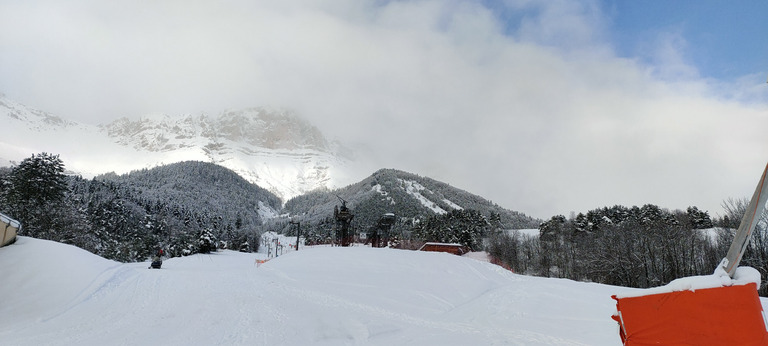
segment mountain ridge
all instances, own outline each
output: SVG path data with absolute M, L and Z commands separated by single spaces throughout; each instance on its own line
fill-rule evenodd
M 0 161 L 19 161 L 34 152 L 56 152 L 69 163 L 68 168 L 86 177 L 112 172 L 122 174 L 138 169 L 155 167 L 170 163 L 192 160 L 215 163 L 233 170 L 247 180 L 267 189 L 284 200 L 321 187 L 331 188 L 348 183 L 350 167 L 355 164 L 349 149 L 337 141 L 330 141 L 314 126 L 293 111 L 260 107 L 224 111 L 215 116 L 182 114 L 176 116 L 159 113 L 135 118 L 122 117 L 106 124 L 92 125 L 69 121 L 0 96 L 0 120 L 4 120 L 8 133 L 0 144 Z

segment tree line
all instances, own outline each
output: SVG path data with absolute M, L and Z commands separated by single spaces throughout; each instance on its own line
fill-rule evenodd
M 720 219 L 712 220 L 708 213 L 691 206 L 685 211 L 668 211 L 650 203 L 641 207 L 614 206 L 596 209 L 567 218 L 562 215 L 555 216 L 540 225 L 538 237 L 527 237 L 516 232 L 501 232 L 492 236 L 488 248 L 490 255 L 516 272 L 547 277 L 554 277 L 630 287 L 646 288 L 664 285 L 675 279 L 688 276 L 711 274 L 727 252 L 747 204 L 747 200 L 730 200 L 723 203 L 727 214 Z M 768 237 L 766 231 L 766 217 L 764 213 L 741 263 L 759 269 L 764 279 L 768 274 Z M 768 291 L 764 285 L 759 293 L 766 295 Z

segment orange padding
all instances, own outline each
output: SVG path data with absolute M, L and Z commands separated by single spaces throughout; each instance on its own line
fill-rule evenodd
M 611 316 L 621 325 L 620 333 L 624 345 L 768 345 L 768 332 L 761 303 L 754 282 L 750 284 L 648 295 L 644 296 L 623 298 L 611 297 L 617 300 L 617 315 Z

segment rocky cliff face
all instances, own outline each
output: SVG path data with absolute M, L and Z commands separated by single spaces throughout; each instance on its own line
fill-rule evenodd
M 184 115 L 180 116 L 152 115 L 138 119 L 122 118 L 99 127 L 117 142 L 141 150 L 156 152 L 173 150 L 201 145 L 212 150 L 220 148 L 223 142 L 236 143 L 242 147 L 246 146 L 271 150 L 311 150 L 329 153 L 331 149 L 328 142 L 320 131 L 315 127 L 291 112 L 283 110 L 273 110 L 262 108 L 250 108 L 238 111 L 226 111 L 215 117 Z
M 39 110 L 31 108 L 7 98 L 0 93 L 0 119 L 17 123 L 25 127 L 30 130 L 38 130 L 67 127 L 77 125 L 77 123 L 63 119 L 52 114 Z

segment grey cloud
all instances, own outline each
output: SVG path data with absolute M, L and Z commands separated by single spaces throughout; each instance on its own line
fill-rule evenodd
M 707 97 L 719 87 L 698 79 L 672 45 L 659 45 L 657 67 L 614 56 L 601 31 L 608 25 L 592 2 L 509 2 L 507 11 L 526 11 L 515 33 L 497 15 L 478 3 L 461 1 L 349 1 L 191 3 L 187 2 L 137 3 L 131 2 L 3 3 L 0 7 L 0 91 L 27 104 L 80 121 L 96 123 L 153 112 L 196 113 L 263 105 L 293 108 L 325 132 L 353 144 L 362 143 L 372 151 L 378 167 L 393 167 L 428 175 L 492 199 L 503 206 L 541 217 L 615 204 L 654 203 L 675 209 L 695 204 L 716 214 L 720 202 L 730 196 L 748 195 L 768 153 L 758 129 L 768 128 L 764 102 L 748 104 Z M 652 71 L 687 71 L 683 81 L 660 77 Z M 754 95 L 754 85 L 744 81 L 744 93 Z M 739 123 L 752 124 L 745 133 Z

